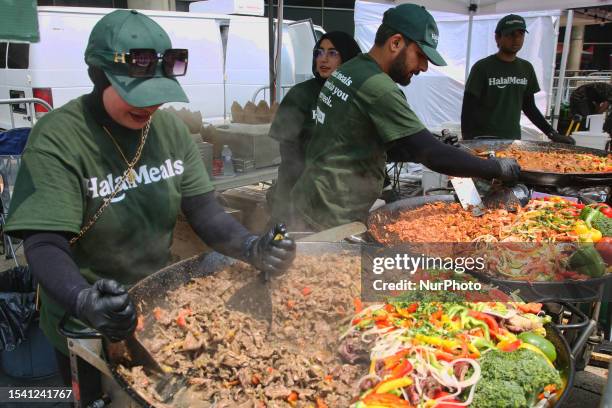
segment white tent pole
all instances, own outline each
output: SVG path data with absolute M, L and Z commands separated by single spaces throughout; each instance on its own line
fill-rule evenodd
M 281 72 L 282 48 L 283 26 L 283 0 L 278 0 L 277 11 L 277 37 L 275 63 L 276 85 L 276 95 L 277 101 L 281 102 L 280 101 L 282 97 L 282 77 Z
M 552 74 L 550 77 L 548 88 L 548 96 L 547 101 L 546 112 L 551 114 L 551 117 L 554 117 L 553 112 L 551 111 L 553 99 L 554 76 L 556 61 L 556 53 L 557 47 L 555 46 L 552 50 L 551 68 Z M 559 15 L 555 22 L 554 27 L 555 45 L 558 38 L 561 19 Z
M 466 84 L 470 69 L 470 64 L 471 50 L 472 42 L 473 20 L 474 12 L 470 10 L 469 15 L 468 29 L 467 46 L 465 66 L 465 71 L 464 80 Z
M 567 13 L 566 25 L 560 69 L 557 88 L 557 92 L 555 96 L 555 103 L 552 128 L 557 127 L 561 101 L 564 89 L 565 75 L 569 50 L 573 19 L 573 10 L 568 10 Z
M 274 23 L 274 0 L 269 0 L 268 5 L 268 18 L 269 52 L 269 80 L 270 102 L 271 107 L 277 99 L 277 95 L 275 93 L 275 88 L 276 78 L 275 74 L 276 70 L 275 63 L 275 54 Z M 265 90 L 264 92 L 264 100 L 265 98 Z

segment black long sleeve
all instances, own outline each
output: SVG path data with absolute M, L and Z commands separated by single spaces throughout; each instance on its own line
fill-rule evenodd
M 474 127 L 478 119 L 478 98 L 470 92 L 465 92 L 462 105 L 461 120 L 461 124 L 462 140 L 472 140 L 475 136 L 474 131 Z
M 68 236 L 60 232 L 28 231 L 23 233 L 24 239 L 24 251 L 32 273 L 49 296 L 67 310 L 75 314 L 77 296 L 80 291 L 90 286 L 82 275 L 72 257 Z M 245 245 L 247 238 L 253 235 L 232 217 L 224 212 L 214 196 L 214 192 L 183 199 L 181 203 L 182 209 L 191 225 L 200 238 L 215 250 L 238 259 L 246 260 L 246 250 Z
M 550 135 L 554 130 L 548 121 L 544 117 L 537 107 L 535 103 L 534 93 L 525 93 L 523 100 L 522 110 L 534 125 L 539 129 L 546 135 Z
M 221 253 L 237 259 L 246 260 L 246 251 L 245 244 L 248 237 L 253 236 L 246 228 L 232 217 L 226 213 L 218 202 L 213 192 L 203 194 L 191 197 L 184 197 L 181 202 L 181 208 L 189 223 L 196 233 L 208 246 Z
M 426 129 L 417 133 L 400 139 L 390 144 L 388 150 L 391 156 L 402 161 L 410 161 L 421 163 L 430 169 L 443 174 L 459 177 L 479 177 L 487 179 L 491 179 L 500 176 L 501 170 L 499 166 L 495 161 L 491 160 L 482 159 L 456 147 L 444 144 L 437 139 Z
M 303 172 L 305 165 L 305 154 L 297 143 L 286 142 L 282 141 L 280 144 L 281 163 L 279 167 L 279 173 L 283 178 L 283 182 L 293 187 Z M 280 179 L 278 182 L 281 183 Z
M 81 290 L 90 286 L 82 275 L 72 257 L 67 235 L 59 232 L 30 231 L 25 233 L 24 250 L 31 271 L 47 294 L 66 310 L 75 315 L 76 303 L 77 296 Z

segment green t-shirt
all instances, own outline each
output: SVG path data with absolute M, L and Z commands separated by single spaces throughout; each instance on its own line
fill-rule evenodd
M 394 81 L 388 76 L 368 54 L 361 54 L 344 64 L 331 75 L 322 88 L 317 105 L 317 122 L 312 140 L 308 145 L 306 155 L 306 169 L 291 193 L 293 205 L 302 217 L 315 228 L 324 229 L 354 221 L 365 221 L 370 208 L 381 192 L 384 181 L 387 143 L 417 133 L 425 128 L 408 105 L 405 96 Z
M 303 158 L 304 160 L 307 144 L 312 138 L 315 125 L 315 116 L 317 99 L 321 89 L 321 83 L 315 77 L 296 85 L 285 95 L 277 111 L 270 130 L 270 136 L 281 143 L 291 145 L 292 149 L 298 152 L 302 162 L 287 162 L 284 158 L 279 167 L 277 180 L 272 197 L 272 215 L 275 220 L 286 223 L 290 218 L 290 193 L 304 169 Z
M 511 62 L 502 61 L 494 54 L 475 63 L 470 72 L 466 85 L 465 90 L 478 98 L 478 120 L 473 127 L 475 136 L 491 136 L 503 139 L 521 139 L 520 120 L 524 96 L 527 93 L 534 94 L 540 91 L 537 78 L 532 66 L 528 61 L 518 58 Z
M 181 198 L 202 194 L 214 190 L 196 147 L 184 124 L 172 114 L 158 110 L 155 114 L 140 161 L 135 165 L 136 175 L 134 184 L 124 182 L 119 193 L 94 225 L 72 248 L 73 257 L 83 276 L 91 283 L 102 278 L 114 279 L 129 286 L 165 266 L 169 260 L 172 233 L 180 207 Z M 85 107 L 81 97 L 44 116 L 32 130 L 24 152 L 11 203 L 6 230 L 15 233 L 26 230 L 78 232 L 102 204 L 103 198 L 109 195 L 127 167 L 113 142 Z M 64 312 L 61 307 L 42 292 L 41 327 L 56 347 L 65 351 L 65 341 L 57 334 L 56 325 Z M 140 140 L 140 130 L 112 134 L 128 160 L 133 158 Z

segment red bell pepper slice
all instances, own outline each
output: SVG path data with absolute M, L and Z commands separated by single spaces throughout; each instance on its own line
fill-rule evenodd
M 518 309 L 523 312 L 528 313 L 538 314 L 541 310 L 542 308 L 542 304 L 540 303 L 527 303 L 525 304 L 520 304 L 518 305 Z
M 391 378 L 394 379 L 403 377 L 410 373 L 412 371 L 412 367 L 411 363 L 407 360 L 403 360 L 402 362 L 398 364 L 394 369 L 393 367 L 391 374 Z
M 461 403 L 461 401 L 455 398 L 447 398 L 442 401 L 435 404 L 435 408 L 456 408 L 459 406 L 451 403 Z M 439 391 L 434 394 L 434 400 L 436 401 L 443 397 L 444 397 L 450 394 L 449 393 L 445 391 Z
M 485 322 L 489 328 L 491 333 L 498 333 L 499 329 L 499 326 L 497 322 L 494 317 L 482 312 L 472 310 L 468 310 L 468 315 L 477 319 Z
M 413 313 L 417 311 L 419 305 L 417 304 L 419 303 L 413 303 L 409 305 L 406 310 L 407 310 L 408 313 Z

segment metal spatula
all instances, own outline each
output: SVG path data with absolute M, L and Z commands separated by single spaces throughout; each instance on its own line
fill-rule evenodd
M 272 320 L 272 303 L 271 294 L 268 283 L 269 277 L 267 272 L 261 272 L 251 282 L 245 285 L 237 291 L 230 297 L 225 306 L 229 309 L 239 311 L 250 315 L 259 320 L 264 320 L 271 324 Z
M 519 207 L 524 207 L 530 201 L 531 194 L 530 190 L 524 185 L 520 184 L 512 185 L 512 186 L 501 184 L 493 184 L 491 189 L 483 198 L 483 203 L 486 208 L 498 209 L 503 208 L 514 213 Z
M 157 372 L 163 374 L 165 373 L 161 366 L 157 361 L 151 354 L 147 348 L 137 339 L 135 334 L 134 334 L 125 339 L 126 344 L 134 360 L 141 364 L 146 369 Z
M 259 320 L 264 320 L 271 324 L 272 322 L 272 304 L 271 293 L 269 287 L 269 273 L 264 271 L 256 276 L 252 281 L 236 291 L 226 303 L 226 308 L 248 314 Z M 284 239 L 285 235 L 276 230 L 274 240 L 280 240 Z

